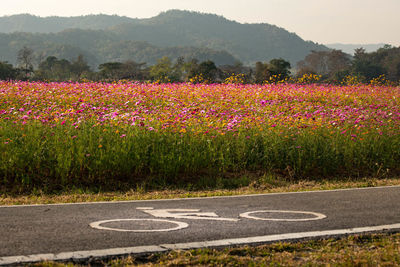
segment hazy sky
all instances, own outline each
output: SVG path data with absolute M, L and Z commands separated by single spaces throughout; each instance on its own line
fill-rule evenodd
M 229 19 L 245 23 L 264 22 L 277 25 L 297 34 L 304 39 L 322 43 L 354 43 L 358 44 L 375 43 L 388 43 L 400 47 L 400 0 L 269 0 L 67 0 L 1 0 L 0 16 L 24 13 L 28 13 L 41 16 L 72 16 L 92 14 L 114 14 L 137 18 L 148 18 L 170 9 L 178 9 L 198 11 L 221 15 Z

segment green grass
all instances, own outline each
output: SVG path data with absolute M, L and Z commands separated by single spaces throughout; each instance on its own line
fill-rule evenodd
M 356 139 L 332 129 L 265 129 L 261 131 L 250 130 L 222 135 L 188 133 L 182 134 L 178 133 L 147 131 L 126 127 L 97 126 L 93 124 L 84 124 L 78 129 L 66 125 L 54 127 L 45 126 L 38 124 L 17 125 L 1 121 L 0 126 L 0 187 L 2 192 L 29 193 L 39 189 L 44 192 L 61 192 L 77 188 L 81 189 L 114 190 L 130 187 L 144 186 L 155 189 L 174 186 L 178 188 L 233 188 L 247 185 L 251 182 L 244 173 L 258 173 L 276 176 L 292 180 L 333 178 L 358 178 L 367 176 L 387 177 L 400 173 L 400 135 L 389 132 L 382 134 L 368 134 Z
M 106 261 L 92 261 L 88 266 L 400 266 L 400 234 L 372 234 L 351 236 L 334 239 L 328 239 L 297 242 L 282 242 L 254 247 L 245 246 L 233 248 L 217 249 L 200 249 L 184 251 L 174 251 L 162 254 L 154 254 L 146 256 L 137 257 L 133 256 Z M 72 264 L 60 264 L 47 262 L 33 265 L 34 266 L 60 267 L 65 266 L 79 266 Z

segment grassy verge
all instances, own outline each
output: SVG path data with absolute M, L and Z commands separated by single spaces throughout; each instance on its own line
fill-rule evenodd
M 375 177 L 386 178 L 400 175 L 400 113 L 399 106 L 400 92 L 398 88 L 387 86 L 360 86 L 300 85 L 288 84 L 266 85 L 143 84 L 126 82 L 120 83 L 54 83 L 0 82 L 0 153 L 0 191 L 12 194 L 30 194 L 40 191 L 46 193 L 62 193 L 75 189 L 82 191 L 113 191 L 141 187 L 149 189 L 170 188 L 198 189 L 211 188 L 235 188 L 249 185 L 252 181 L 242 175 L 249 173 L 266 174 L 294 181 L 345 178 Z
M 374 234 L 351 236 L 334 239 L 315 240 L 289 243 L 283 242 L 253 247 L 243 246 L 245 247 L 218 249 L 201 249 L 185 251 L 174 251 L 164 254 L 158 254 L 136 258 L 131 256 L 121 259 L 115 259 L 108 262 L 96 261 L 91 263 L 91 266 L 194 266 L 400 266 L 400 234 Z M 32 265 L 35 266 L 46 266 L 51 267 L 60 266 L 78 266 L 73 264 L 60 264 L 48 262 Z
M 313 180 L 293 181 L 274 178 L 267 176 L 262 176 L 257 179 L 253 177 L 249 185 L 229 189 L 225 188 L 204 190 L 177 189 L 173 190 L 147 190 L 144 188 L 139 188 L 122 191 L 95 192 L 91 191 L 74 190 L 56 194 L 48 194 L 41 191 L 37 191 L 31 194 L 12 194 L 4 193 L 0 194 L 0 205 L 46 204 L 88 202 L 111 201 L 141 200 L 198 197 L 224 196 L 237 195 L 287 192 L 325 190 L 366 187 L 385 186 L 395 186 L 400 185 L 400 178 L 382 179 L 374 178 L 330 180 Z

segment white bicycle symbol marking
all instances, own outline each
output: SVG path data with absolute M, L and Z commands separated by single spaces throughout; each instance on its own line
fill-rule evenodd
M 158 232 L 173 231 L 183 229 L 188 227 L 187 223 L 168 220 L 154 219 L 115 219 L 113 220 L 106 220 L 94 222 L 90 224 L 91 227 L 96 229 L 105 230 L 109 230 L 123 232 L 137 232 L 141 233 L 146 232 Z M 101 226 L 103 224 L 115 222 L 122 222 L 124 221 L 146 221 L 159 222 L 176 224 L 177 226 L 175 227 L 163 229 L 158 229 L 140 230 L 136 230 L 122 229 L 109 227 Z
M 325 215 L 321 213 L 302 211 L 297 211 L 277 210 L 263 210 L 259 211 L 256 211 L 248 212 L 240 214 L 240 217 L 257 220 L 272 221 L 281 221 L 292 222 L 307 221 L 318 220 L 326 218 L 326 215 Z M 286 218 L 288 219 L 282 218 L 262 218 L 254 216 L 251 216 L 251 214 L 260 213 L 276 213 L 295 214 L 299 214 L 312 215 L 316 217 L 306 218 Z
M 91 227 L 96 229 L 123 232 L 150 233 L 148 232 L 166 232 L 179 230 L 189 227 L 188 223 L 177 221 L 162 219 L 152 219 L 140 218 L 136 219 L 115 219 L 98 221 L 90 223 Z M 252 211 L 239 214 L 239 217 L 249 219 L 267 221 L 298 222 L 318 220 L 326 218 L 324 214 L 315 212 L 303 211 L 275 210 L 259 210 L 257 211 Z M 142 211 L 157 218 L 191 219 L 192 220 L 209 220 L 220 221 L 237 222 L 241 219 L 219 217 L 215 212 L 202 212 L 198 209 L 155 209 L 151 207 L 142 207 L 137 209 Z M 175 227 L 156 229 L 124 229 L 112 227 L 102 226 L 102 224 L 124 222 L 147 222 L 155 222 L 167 224 L 172 224 L 176 225 Z M 272 213 L 302 215 L 309 216 L 305 218 L 282 218 L 258 217 L 254 215 L 258 213 Z

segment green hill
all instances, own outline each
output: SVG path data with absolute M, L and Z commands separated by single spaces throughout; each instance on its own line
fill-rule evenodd
M 9 16 L 0 18 L 0 32 L 3 32 L 0 41 L 0 60 L 4 58 L 12 62 L 11 58 L 22 45 L 31 46 L 38 53 L 47 55 L 57 47 L 63 47 L 67 54 L 71 55 L 78 51 L 84 51 L 92 64 L 104 62 L 104 60 L 125 60 L 130 59 L 144 61 L 150 64 L 154 62 L 155 55 L 160 56 L 166 55 L 175 58 L 180 56 L 193 57 L 197 56 L 215 61 L 219 65 L 233 63 L 236 59 L 248 64 L 252 64 L 257 61 L 268 61 L 274 58 L 283 58 L 294 64 L 305 57 L 311 50 L 320 51 L 329 48 L 309 41 L 305 41 L 295 34 L 273 25 L 267 24 L 243 24 L 228 20 L 220 16 L 195 12 L 171 10 L 149 19 L 133 19 L 125 17 L 102 15 L 93 15 L 67 18 L 57 17 L 50 17 L 44 18 L 28 15 Z M 4 37 L 9 43 L 4 42 Z
M 243 24 L 233 21 L 228 20 L 220 16 L 186 11 L 172 10 L 163 13 L 153 18 L 141 20 L 111 27 L 114 33 L 118 33 L 128 39 L 139 39 L 147 41 L 153 44 L 164 46 L 186 45 L 203 46 L 220 50 L 225 50 L 246 63 L 253 63 L 256 61 L 268 61 L 272 59 L 281 57 L 293 63 L 302 59 L 313 50 L 317 51 L 329 49 L 326 47 L 309 41 L 305 41 L 295 34 L 273 25 L 267 24 Z

